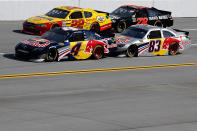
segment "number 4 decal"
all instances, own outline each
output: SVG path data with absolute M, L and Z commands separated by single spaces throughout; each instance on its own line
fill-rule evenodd
M 74 56 L 77 56 L 80 50 L 80 48 L 82 44 L 82 42 L 77 43 L 76 46 L 75 44 L 71 50 L 71 54 Z
M 149 46 L 149 52 L 159 52 L 160 50 L 161 44 L 161 40 L 151 40 Z

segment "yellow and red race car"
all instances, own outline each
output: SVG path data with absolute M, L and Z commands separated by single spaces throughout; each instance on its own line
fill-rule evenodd
M 47 31 L 56 27 L 73 27 L 82 28 L 87 30 L 91 30 L 102 31 L 111 28 L 111 20 L 106 13 L 93 10 L 88 8 L 89 9 L 78 8 L 80 7 L 65 6 L 61 6 L 53 9 L 44 15 L 28 18 L 23 24 L 23 32 L 37 35 L 41 35 L 45 33 Z

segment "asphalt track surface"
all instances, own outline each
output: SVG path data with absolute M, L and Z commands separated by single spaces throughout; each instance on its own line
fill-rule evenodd
M 110 57 L 100 60 L 66 61 L 47 63 L 39 63 L 16 60 L 13 56 L 15 45 L 22 40 L 33 37 L 33 36 L 20 33 L 22 21 L 1 21 L 0 24 L 0 131 L 197 131 L 197 44 L 197 18 L 175 18 L 175 28 L 189 30 L 193 45 L 192 48 L 181 54 L 174 56 L 140 57 L 136 58 L 116 58 Z M 23 74 L 23 76 L 19 75 L 16 74 Z

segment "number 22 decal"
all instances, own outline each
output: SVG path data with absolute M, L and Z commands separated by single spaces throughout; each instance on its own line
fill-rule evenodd
M 137 25 L 140 24 L 147 24 L 148 20 L 148 18 L 138 18 L 137 21 L 138 21 Z
M 84 23 L 84 19 L 80 19 L 78 20 L 72 20 L 71 25 L 73 27 L 83 28 Z
M 151 40 L 149 46 L 149 52 L 159 52 L 160 50 L 161 44 L 161 40 Z

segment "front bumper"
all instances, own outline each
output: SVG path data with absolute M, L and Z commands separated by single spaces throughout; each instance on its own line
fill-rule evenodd
M 26 22 L 23 23 L 23 28 L 22 32 L 35 35 L 43 35 L 46 31 L 50 30 L 50 28 L 47 24 L 46 27 L 39 27 L 38 24 L 37 24 Z
M 44 52 L 43 50 L 45 49 L 39 48 L 34 48 L 29 46 L 25 46 L 19 45 L 15 48 L 15 55 L 17 58 L 26 59 L 37 59 L 44 58 L 45 53 Z

